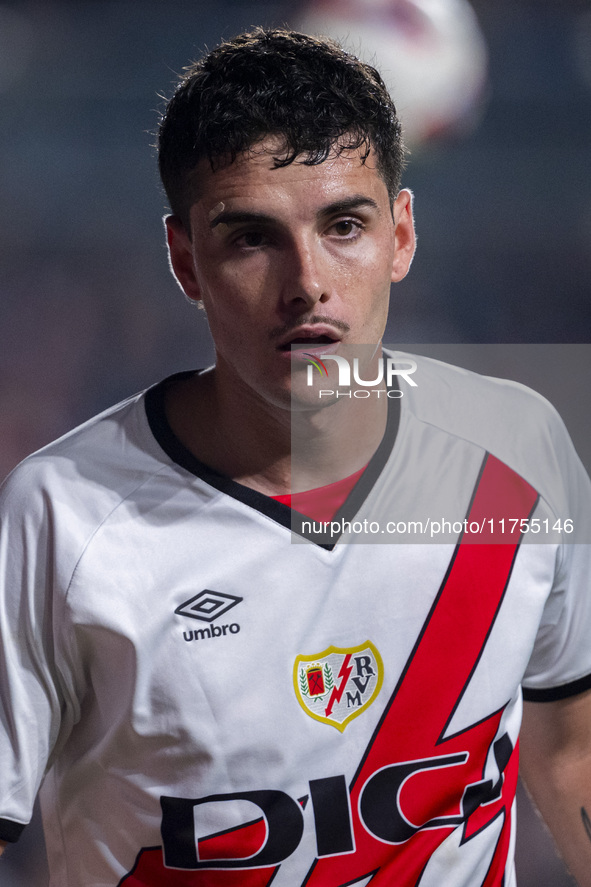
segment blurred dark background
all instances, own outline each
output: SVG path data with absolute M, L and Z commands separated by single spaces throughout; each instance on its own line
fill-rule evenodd
M 323 4 L 237 0 L 72 2 L 68 1 L 0 2 L 0 479 L 24 456 L 105 407 L 175 371 L 211 362 L 212 351 L 203 313 L 190 308 L 168 273 L 161 218 L 166 208 L 157 177 L 153 140 L 161 94 L 170 95 L 177 73 L 203 50 L 247 27 L 296 23 Z M 388 343 L 588 343 L 591 336 L 591 176 L 591 6 L 582 0 L 473 0 L 488 52 L 488 76 L 464 121 L 435 138 L 414 143 L 404 183 L 415 191 L 419 248 L 409 277 L 394 289 Z M 571 883 L 524 803 L 517 856 L 521 887 L 561 887 Z M 46 883 L 30 850 L 40 840 L 34 826 L 0 864 L 0 883 L 6 887 L 41 887 Z M 342 33 L 355 48 L 357 36 L 348 24 Z

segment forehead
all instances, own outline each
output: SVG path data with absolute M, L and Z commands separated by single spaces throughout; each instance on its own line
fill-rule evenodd
M 202 160 L 194 172 L 198 195 L 192 208 L 209 213 L 220 204 L 233 204 L 237 202 L 262 203 L 271 202 L 280 206 L 297 204 L 311 207 L 337 200 L 352 194 L 365 194 L 376 201 L 389 203 L 387 187 L 377 168 L 376 158 L 373 150 L 364 161 L 362 150 L 333 151 L 322 163 L 311 165 L 304 163 L 304 157 L 298 157 L 286 166 L 277 168 L 274 157 L 282 157 L 281 143 L 276 139 L 269 137 L 229 163 L 212 170 L 208 160 Z

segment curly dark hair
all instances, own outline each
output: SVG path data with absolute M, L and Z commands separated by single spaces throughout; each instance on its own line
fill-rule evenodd
M 319 39 L 290 30 L 257 28 L 220 45 L 186 69 L 161 120 L 158 137 L 159 170 L 172 212 L 179 217 L 189 232 L 189 210 L 199 194 L 199 184 L 193 173 L 199 161 L 208 157 L 212 170 L 231 162 L 268 134 L 282 137 L 284 148 L 274 159 L 275 167 L 286 166 L 295 160 L 310 165 L 322 164 L 332 150 L 361 149 L 364 162 L 373 146 L 377 157 L 377 167 L 393 201 L 399 191 L 404 159 L 400 125 L 394 104 L 378 72 L 328 39 Z

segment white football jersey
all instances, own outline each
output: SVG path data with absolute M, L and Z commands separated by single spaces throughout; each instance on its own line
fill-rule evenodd
M 414 887 L 513 887 L 514 802 L 522 696 L 543 702 L 591 688 L 591 547 L 571 529 L 590 530 L 590 485 L 558 416 L 542 398 L 521 386 L 487 378 L 418 357 L 417 386 L 392 402 L 387 435 L 338 516 L 342 532 L 317 527 L 274 500 L 210 471 L 182 447 L 165 422 L 164 383 L 115 407 L 29 458 L 10 476 L 1 493 L 0 837 L 13 841 L 29 820 L 36 791 L 41 791 L 52 887 L 340 887 L 347 885 Z

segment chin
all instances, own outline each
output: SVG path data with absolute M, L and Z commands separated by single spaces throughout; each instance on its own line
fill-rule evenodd
M 306 385 L 304 379 L 292 380 L 292 385 L 289 394 L 289 406 L 292 411 L 297 412 L 301 412 L 318 411 L 337 402 L 337 398 L 334 391 L 335 386 L 326 381 L 326 391 L 324 391 L 321 384 L 316 384 L 310 387 Z

